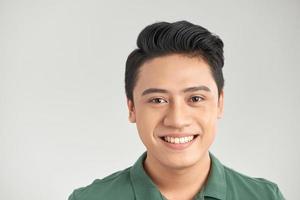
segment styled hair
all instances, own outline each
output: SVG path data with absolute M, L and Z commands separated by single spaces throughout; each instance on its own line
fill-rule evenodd
M 181 54 L 193 57 L 199 57 L 205 60 L 210 67 L 210 70 L 217 86 L 219 96 L 224 86 L 224 81 L 222 69 L 224 64 L 223 47 L 224 46 L 222 41 L 218 36 L 213 34 L 203 27 L 191 23 L 187 21 L 178 21 L 173 23 L 163 22 L 158 22 L 147 26 L 141 31 L 137 39 L 137 48 L 131 52 L 126 61 L 125 80 L 126 97 L 133 102 L 133 90 L 137 81 L 140 67 L 147 61 L 154 58 L 172 54 Z

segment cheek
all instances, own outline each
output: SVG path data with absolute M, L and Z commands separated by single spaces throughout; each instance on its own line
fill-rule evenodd
M 208 132 L 210 133 L 215 131 L 215 128 L 217 120 L 217 107 L 206 106 L 206 107 L 201 108 L 201 112 L 198 113 L 197 117 L 200 124 L 202 128 L 205 133 Z
M 216 133 L 216 124 L 217 120 L 216 113 L 215 111 L 212 112 L 211 108 L 209 111 L 205 112 L 202 113 L 201 117 L 199 117 L 199 123 L 202 130 L 201 141 L 200 139 L 202 147 L 207 149 L 210 147 L 214 140 Z
M 146 136 L 147 138 L 152 137 L 156 127 L 161 123 L 162 115 L 162 111 L 161 113 L 158 109 L 156 110 L 152 110 L 154 109 L 144 107 L 143 109 L 137 109 L 136 116 L 136 122 L 137 128 L 141 137 L 145 138 Z

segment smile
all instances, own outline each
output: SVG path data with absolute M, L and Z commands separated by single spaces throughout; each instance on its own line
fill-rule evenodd
M 174 137 L 166 136 L 162 138 L 164 139 L 164 140 L 169 143 L 176 144 L 182 144 L 187 143 L 193 140 L 195 136 L 179 137 Z
M 177 136 L 177 137 L 173 135 L 174 136 L 164 136 L 160 137 L 160 138 L 167 147 L 176 150 L 183 150 L 187 148 L 194 143 L 194 142 L 199 135 L 197 134 L 198 135 L 181 136 L 182 137 Z

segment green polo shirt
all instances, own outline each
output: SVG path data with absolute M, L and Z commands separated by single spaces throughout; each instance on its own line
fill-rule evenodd
M 100 180 L 96 180 L 91 184 L 85 187 L 77 189 L 69 196 L 69 200 L 166 200 L 151 179 L 146 173 L 143 167 L 143 163 L 147 155 L 145 151 L 140 157 L 133 166 L 118 172 L 112 174 Z M 284 198 L 276 184 L 261 178 L 252 178 L 239 173 L 221 164 L 219 160 L 214 155 L 210 153 L 211 162 L 211 166 L 208 178 L 205 185 L 195 197 L 194 200 L 269 200 L 284 200 Z

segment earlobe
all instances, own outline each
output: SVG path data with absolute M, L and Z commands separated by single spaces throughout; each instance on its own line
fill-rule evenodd
M 128 118 L 131 123 L 135 123 L 136 122 L 135 117 L 135 115 L 132 111 L 131 113 L 130 111 L 129 116 Z
M 131 123 L 135 123 L 136 122 L 136 118 L 134 105 L 132 101 L 127 99 L 127 104 L 129 113 L 129 117 L 128 118 Z

